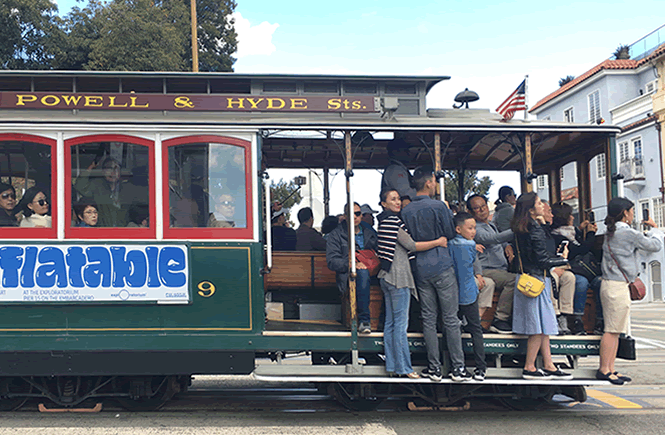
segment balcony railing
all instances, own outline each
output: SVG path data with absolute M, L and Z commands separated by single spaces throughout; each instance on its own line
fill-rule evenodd
M 643 157 L 634 157 L 632 158 L 624 159 L 620 161 L 619 167 L 619 171 L 624 177 L 626 181 L 628 181 L 640 178 L 644 178 L 644 172 Z
M 663 25 L 642 38 L 630 45 L 630 58 L 634 60 L 639 60 L 649 55 L 658 47 L 665 42 L 665 25 Z

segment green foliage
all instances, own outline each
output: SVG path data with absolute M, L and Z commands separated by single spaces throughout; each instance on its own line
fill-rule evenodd
M 471 194 L 487 195 L 493 183 L 491 179 L 487 176 L 480 178 L 477 177 L 478 171 L 468 170 L 464 172 L 464 195 L 462 199 L 463 200 Z M 445 198 L 450 204 L 460 201 L 459 194 L 459 179 L 457 171 L 444 171 L 445 175 L 444 179 L 445 187 Z
M 59 26 L 62 22 L 57 15 L 57 6 L 49 0 L 0 0 L 0 67 L 4 69 L 48 69 L 53 56 L 54 49 L 53 43 L 61 39 L 62 31 Z
M 569 75 L 566 76 L 566 77 L 559 79 L 558 85 L 561 87 L 575 79 L 575 76 Z
M 616 50 L 612 53 L 616 60 L 617 59 L 630 59 L 630 46 L 621 44 L 623 45 L 618 46 Z
M 280 203 L 287 212 L 286 213 L 287 221 L 290 221 L 290 209 L 301 202 L 302 197 L 297 185 L 292 181 L 287 182 L 281 179 L 277 182 L 273 181 L 270 182 L 271 199 L 273 204 L 276 202 Z
M 192 69 L 190 6 L 190 0 L 78 0 L 85 5 L 75 7 L 64 19 L 57 16 L 57 6 L 49 0 L 0 0 L 0 66 L 7 69 L 117 70 L 126 71 L 187 71 Z M 237 50 L 237 36 L 231 16 L 236 6 L 234 0 L 196 0 L 197 6 L 199 61 L 201 71 L 232 71 L 235 60 L 232 56 Z

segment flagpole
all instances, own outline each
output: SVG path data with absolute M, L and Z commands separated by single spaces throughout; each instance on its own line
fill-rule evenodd
M 527 120 L 528 104 L 528 75 L 525 75 L 525 105 L 524 116 L 524 120 Z

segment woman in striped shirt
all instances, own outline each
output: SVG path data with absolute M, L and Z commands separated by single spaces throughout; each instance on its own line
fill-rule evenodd
M 417 298 L 415 283 L 412 275 L 409 261 L 413 256 L 409 251 L 424 251 L 440 246 L 447 247 L 447 241 L 444 236 L 436 240 L 423 242 L 416 242 L 411 238 L 405 225 L 401 219 L 400 214 L 402 204 L 399 193 L 395 190 L 387 190 L 380 193 L 381 203 L 384 211 L 377 217 L 379 221 L 378 234 L 378 256 L 381 261 L 381 270 L 378 275 L 384 295 L 385 309 L 384 342 L 386 361 L 386 371 L 393 376 L 402 376 L 415 379 L 420 377 L 412 368 L 407 336 L 408 316 L 411 293 Z

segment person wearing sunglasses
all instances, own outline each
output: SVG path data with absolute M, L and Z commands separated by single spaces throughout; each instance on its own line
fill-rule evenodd
M 17 208 L 23 212 L 23 218 L 20 223 L 20 227 L 45 228 L 50 228 L 52 225 L 52 218 L 49 214 L 50 206 L 45 192 L 47 190 L 37 186 L 27 189 L 20 202 L 19 203 Z
M 236 226 L 234 219 L 234 217 L 236 210 L 236 205 L 234 197 L 226 192 L 217 196 L 215 199 L 213 212 L 209 214 L 208 227 L 225 228 L 232 228 Z
M 0 183 L 0 227 L 7 227 L 18 226 L 18 222 L 15 216 L 16 200 L 16 193 L 14 187 L 8 184 Z

